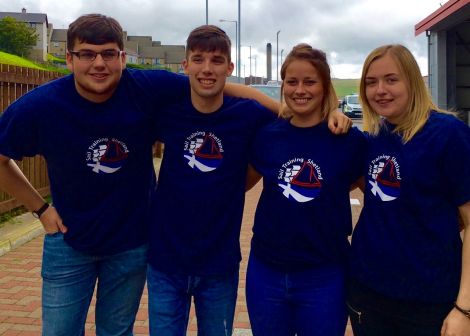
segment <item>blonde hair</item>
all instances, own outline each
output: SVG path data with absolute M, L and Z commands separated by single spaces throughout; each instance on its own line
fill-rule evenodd
M 360 97 L 363 110 L 364 122 L 364 129 L 374 136 L 379 133 L 382 123 L 381 119 L 377 112 L 373 110 L 366 97 L 366 85 L 365 81 L 367 73 L 372 63 L 388 54 L 396 63 L 401 75 L 405 81 L 409 95 L 409 100 L 406 109 L 403 114 L 403 118 L 400 119 L 394 130 L 395 133 L 399 133 L 405 143 L 411 140 L 416 133 L 420 131 L 428 119 L 432 109 L 441 112 L 446 112 L 437 108 L 433 102 L 430 94 L 425 84 L 417 63 L 414 57 L 408 49 L 402 45 L 398 44 L 386 45 L 377 48 L 368 55 L 364 63 L 360 84 Z
M 323 93 L 324 93 L 321 106 L 322 120 L 326 120 L 331 112 L 337 110 L 338 101 L 331 79 L 330 68 L 326 59 L 326 55 L 323 51 L 312 48 L 309 44 L 302 43 L 295 46 L 287 56 L 284 61 L 281 67 L 281 79 L 284 81 L 288 67 L 293 61 L 302 60 L 309 62 L 317 71 L 322 81 L 323 89 Z M 279 116 L 285 118 L 292 116 L 292 113 L 283 100 L 283 96 L 284 82 L 281 84 L 281 107 L 279 112 Z

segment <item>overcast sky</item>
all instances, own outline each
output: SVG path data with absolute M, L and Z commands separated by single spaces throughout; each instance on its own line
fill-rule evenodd
M 272 77 L 276 80 L 276 32 L 280 30 L 279 39 L 279 63 L 283 49 L 283 59 L 295 44 L 305 42 L 323 50 L 327 53 L 334 77 L 341 78 L 359 78 L 365 56 L 378 45 L 390 43 L 400 43 L 410 48 L 420 64 L 423 75 L 427 75 L 427 40 L 424 33 L 417 37 L 414 36 L 414 25 L 439 8 L 447 0 L 241 0 L 241 41 L 242 47 L 241 74 L 248 76 L 250 72 L 249 47 L 251 45 L 252 61 L 251 71 L 253 75 L 266 76 L 266 43 L 271 42 L 273 52 L 272 65 Z M 101 13 L 116 18 L 130 35 L 149 35 L 163 44 L 184 44 L 188 34 L 193 28 L 206 23 L 206 0 L 76 0 L 72 1 L 60 0 L 0 0 L 0 11 L 20 12 L 23 7 L 30 13 L 45 13 L 55 28 L 67 28 L 70 23 L 80 15 L 88 13 Z M 238 0 L 208 0 L 209 23 L 218 25 L 227 32 L 235 46 L 235 23 L 219 22 L 220 19 L 238 20 Z M 231 55 L 235 59 L 235 48 Z

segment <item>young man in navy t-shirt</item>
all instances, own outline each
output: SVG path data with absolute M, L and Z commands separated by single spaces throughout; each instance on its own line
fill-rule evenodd
M 10 106 L 0 118 L 0 181 L 2 189 L 11 194 L 41 221 L 46 232 L 42 268 L 43 285 L 42 294 L 43 335 L 83 335 L 88 308 L 97 282 L 96 331 L 97 335 L 131 335 L 146 277 L 147 257 L 147 227 L 149 220 L 150 197 L 156 186 L 151 152 L 155 134 L 148 106 L 158 101 L 159 107 L 189 93 L 187 78 L 164 71 L 125 71 L 125 55 L 123 51 L 122 28 L 116 20 L 102 15 L 94 14 L 80 17 L 69 26 L 67 64 L 73 74 L 44 85 L 26 94 Z M 50 186 L 54 206 L 47 204 L 29 183 L 13 161 L 37 154 L 43 155 L 47 163 Z M 143 90 L 151 92 L 155 100 L 143 98 Z
M 188 74 L 191 88 L 191 98 L 174 105 L 162 112 L 158 123 L 160 138 L 165 145 L 165 152 L 161 167 L 154 211 L 155 219 L 150 228 L 150 241 L 148 283 L 149 293 L 150 335 L 182 335 L 186 333 L 191 302 L 194 298 L 199 333 L 207 336 L 216 335 L 231 335 L 237 294 L 239 263 L 241 259 L 239 240 L 244 201 L 246 172 L 248 161 L 248 149 L 257 129 L 274 118 L 273 114 L 252 100 L 224 97 L 222 90 L 234 66 L 230 59 L 230 40 L 220 28 L 213 26 L 202 26 L 192 31 L 187 40 L 186 59 L 183 63 L 184 70 Z

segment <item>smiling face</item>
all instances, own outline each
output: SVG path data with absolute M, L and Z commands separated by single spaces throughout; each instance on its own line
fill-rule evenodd
M 305 60 L 298 59 L 293 61 L 286 67 L 285 77 L 283 81 L 283 93 L 286 104 L 292 112 L 292 116 L 291 123 L 297 126 L 306 127 L 315 125 L 322 121 L 322 104 L 324 96 L 324 92 L 322 80 L 316 68 L 309 62 Z
M 212 51 L 191 50 L 183 62 L 183 67 L 185 72 L 189 77 L 191 89 L 191 98 L 193 103 L 198 109 L 204 106 L 221 103 L 223 99 L 223 90 L 227 77 L 232 73 L 234 66 L 229 60 L 227 55 L 218 50 Z M 210 111 L 200 111 L 203 112 L 212 112 Z
M 72 71 L 74 75 L 75 86 L 79 94 L 86 99 L 98 103 L 105 101 L 111 97 L 119 83 L 126 61 L 125 54 L 121 53 L 116 59 L 105 62 L 101 55 L 97 55 L 96 59 L 92 61 L 80 59 L 77 56 L 67 52 L 66 59 L 68 69 Z M 118 44 L 113 42 L 98 45 L 86 43 L 82 43 L 76 40 L 72 51 L 77 51 L 90 50 L 96 52 L 101 52 L 105 50 L 119 50 Z
M 388 53 L 383 56 L 373 61 L 370 65 L 365 77 L 365 92 L 367 100 L 371 107 L 376 113 L 385 118 L 390 122 L 397 125 L 405 113 L 406 113 L 409 101 L 409 92 L 407 83 L 405 78 L 394 59 Z

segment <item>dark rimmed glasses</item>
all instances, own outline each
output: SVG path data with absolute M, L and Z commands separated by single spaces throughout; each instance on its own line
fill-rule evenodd
M 82 61 L 91 62 L 95 60 L 98 55 L 101 55 L 103 61 L 108 62 L 113 61 L 119 58 L 123 52 L 124 51 L 113 49 L 107 49 L 100 52 L 96 52 L 92 50 L 69 51 L 69 53 L 77 57 L 78 57 L 78 59 Z

